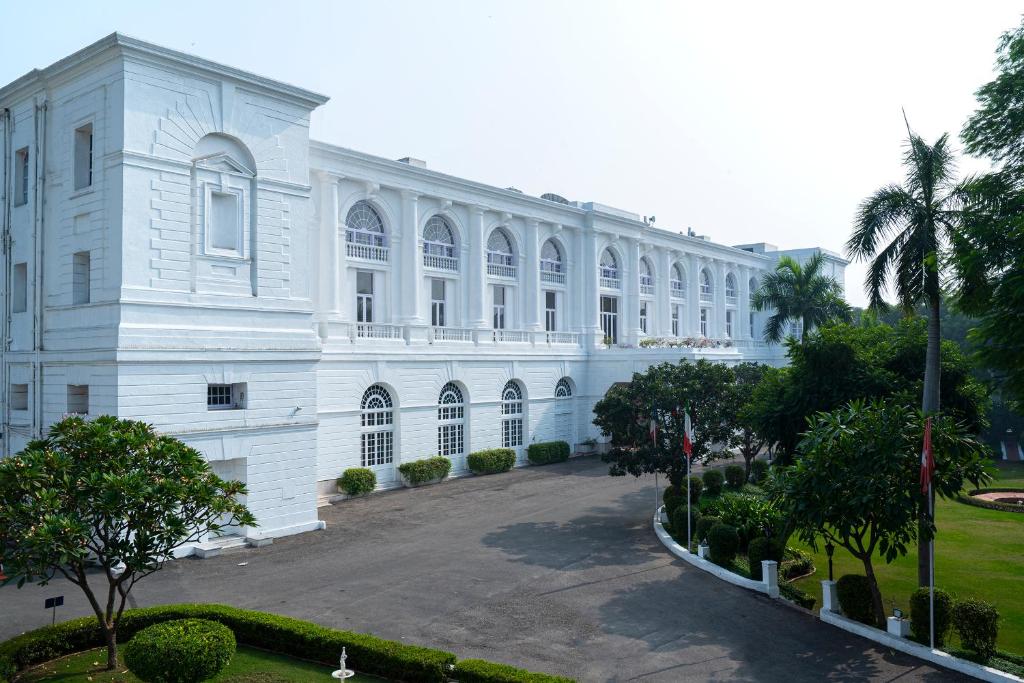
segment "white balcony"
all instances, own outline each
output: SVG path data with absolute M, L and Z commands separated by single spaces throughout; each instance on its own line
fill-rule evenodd
M 487 263 L 487 271 L 488 275 L 498 277 L 512 279 L 516 279 L 516 266 L 496 263 Z
M 617 278 L 601 277 L 600 280 L 600 286 L 601 288 L 618 290 L 621 289 L 621 280 Z
M 552 344 L 579 345 L 579 334 L 571 332 L 547 331 L 546 333 L 546 339 L 548 344 Z
M 380 246 L 356 243 L 357 242 L 346 242 L 346 253 L 348 257 L 361 260 L 375 262 L 388 263 L 389 248 L 384 246 Z
M 703 303 L 713 303 L 713 296 L 712 292 L 701 291 L 700 296 L 700 301 Z
M 351 327 L 351 336 L 352 340 L 361 339 L 386 340 L 390 339 L 395 340 L 399 340 L 404 339 L 403 326 L 379 323 L 353 323 Z
M 685 290 L 681 281 L 676 280 L 671 282 L 670 291 L 670 297 L 677 299 L 685 299 Z
M 640 284 L 640 295 L 653 295 L 655 289 L 653 285 L 647 284 Z
M 541 282 L 555 284 L 565 284 L 566 280 L 566 276 L 564 272 L 559 272 L 542 270 L 540 273 L 540 278 Z
M 731 296 L 727 295 L 725 298 L 726 300 L 726 304 L 730 306 L 736 306 L 738 302 L 738 299 L 736 295 Z
M 495 343 L 504 342 L 527 343 L 531 341 L 529 332 L 520 330 L 496 329 L 492 331 L 492 338 Z
M 425 268 L 451 272 L 458 272 L 459 268 L 457 258 L 424 253 L 423 256 L 423 264 Z
M 433 327 L 431 331 L 431 343 L 440 342 L 474 342 L 474 330 L 467 328 L 443 327 Z

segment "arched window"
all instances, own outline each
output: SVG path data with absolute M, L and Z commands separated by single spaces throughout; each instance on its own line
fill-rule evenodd
M 710 276 L 706 270 L 701 270 L 700 277 L 700 297 L 702 301 L 711 301 L 713 292 L 711 279 Z
M 383 247 L 385 242 L 383 222 L 375 209 L 367 201 L 359 201 L 349 209 L 346 219 L 346 240 L 351 243 L 377 247 Z
M 375 384 L 368 388 L 362 397 L 361 406 L 361 466 L 369 467 L 393 463 L 394 438 L 394 426 L 393 407 L 391 395 L 383 386 Z
M 541 251 L 540 268 L 541 280 L 545 282 L 564 283 L 565 279 L 564 269 L 562 255 L 558 245 L 550 239 L 544 242 Z
M 509 380 L 503 388 L 501 401 L 502 419 L 502 446 L 506 448 L 513 448 L 521 446 L 523 441 L 523 398 L 521 388 L 514 380 Z
M 645 257 L 640 260 L 640 271 L 639 275 L 640 285 L 640 294 L 654 294 L 654 282 L 652 274 L 652 270 L 649 262 Z
M 438 454 L 447 457 L 458 456 L 464 454 L 464 401 L 462 392 L 456 384 L 449 382 L 441 390 L 438 401 Z
M 619 268 L 617 260 L 613 252 L 609 249 L 605 249 L 601 256 L 600 265 L 600 271 L 601 285 L 607 287 L 619 289 Z
M 733 274 L 731 273 L 726 276 L 725 285 L 725 293 L 727 300 L 734 303 L 737 297 L 737 287 L 736 280 Z
M 488 274 L 504 277 L 515 277 L 514 255 L 510 239 L 503 229 L 497 228 L 490 234 L 487 244 L 487 256 Z
M 563 377 L 557 383 L 555 389 L 555 398 L 570 398 L 572 395 L 572 389 L 571 384 L 567 378 Z
M 677 263 L 672 266 L 670 277 L 671 296 L 675 298 L 684 298 L 686 290 L 685 283 L 685 276 L 680 265 Z
M 424 266 L 443 270 L 458 271 L 458 260 L 455 254 L 455 247 L 454 232 L 445 218 L 439 215 L 435 215 L 430 218 L 424 228 L 423 247 Z

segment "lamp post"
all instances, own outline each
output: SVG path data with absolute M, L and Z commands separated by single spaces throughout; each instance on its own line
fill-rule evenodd
M 825 546 L 825 550 L 828 558 L 828 571 L 829 581 L 833 581 L 833 556 L 835 548 L 831 542 L 826 542 Z

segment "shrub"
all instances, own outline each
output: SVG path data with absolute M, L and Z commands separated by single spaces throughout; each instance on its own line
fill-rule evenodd
M 696 525 L 695 537 L 699 543 L 707 540 L 710 529 L 721 521 L 720 518 L 713 516 L 702 516 L 698 521 Z
M 674 486 L 670 485 L 665 490 L 662 497 L 665 508 L 665 513 L 671 520 L 677 508 L 681 504 L 685 504 L 685 494 L 682 492 L 677 492 Z
M 510 470 L 515 462 L 516 456 L 514 450 L 507 448 L 493 448 L 470 453 L 467 459 L 469 469 L 475 474 L 481 475 L 498 473 Z
M 495 663 L 477 659 L 460 660 L 455 667 L 453 675 L 460 683 L 575 683 L 572 679 L 540 673 L 531 672 L 507 665 Z
M 751 477 L 752 483 L 759 484 L 764 481 L 767 477 L 769 469 L 769 463 L 764 460 L 755 460 L 750 463 Z
M 791 584 L 783 583 L 779 585 L 781 596 L 808 610 L 813 610 L 816 602 L 816 598 L 803 590 Z
M 813 563 L 813 559 L 811 555 L 801 550 L 787 547 L 785 550 L 783 561 L 781 568 L 782 578 L 787 581 L 804 576 L 814 571 L 815 567 Z
M 751 578 L 757 581 L 763 580 L 761 561 L 766 560 L 773 560 L 781 564 L 783 557 L 783 548 L 777 541 L 761 536 L 752 539 L 749 543 L 747 552 L 750 568 L 750 572 Z
M 744 493 L 742 494 L 728 494 L 721 497 L 718 507 L 719 513 L 723 523 L 736 527 L 740 537 L 740 549 L 745 549 L 748 541 L 759 536 L 769 535 L 780 522 L 780 514 L 775 504 L 764 498 L 754 495 Z
M 368 635 L 333 629 L 292 618 L 215 604 L 181 604 L 129 610 L 122 615 L 118 635 L 125 641 L 146 627 L 175 619 L 200 618 L 219 622 L 232 630 L 238 643 L 328 665 L 335 665 L 342 647 L 347 648 L 350 662 L 358 671 L 394 680 L 422 681 L 440 683 L 448 680 L 449 666 L 455 664 L 455 656 L 449 652 L 390 641 Z M 105 645 L 94 616 L 86 617 L 29 632 L 0 644 L 0 681 L 5 673 L 9 679 L 13 671 L 69 654 Z
M 999 615 L 994 605 L 983 600 L 971 599 L 957 600 L 953 606 L 952 618 L 953 626 L 959 635 L 963 646 L 977 653 L 985 662 L 996 653 L 996 646 Z
M 348 495 L 353 496 L 362 495 L 373 491 L 376 487 L 376 475 L 370 468 L 351 468 L 345 470 L 342 475 L 337 481 L 339 489 Z
M 691 504 L 696 505 L 700 499 L 704 487 L 702 479 L 696 475 L 690 475 L 688 478 L 688 482 L 690 494 Z
M 701 497 L 698 506 L 702 515 L 709 516 L 719 516 L 721 508 L 721 496 L 712 496 L 706 492 Z
M 723 489 L 724 475 L 720 470 L 711 469 L 705 471 L 702 476 L 704 489 L 709 495 L 714 496 L 720 495 Z
M 876 626 L 872 602 L 870 583 L 866 576 L 849 574 L 840 577 L 836 583 L 837 596 L 843 613 L 849 618 L 869 625 Z
M 673 533 L 678 541 L 685 544 L 687 535 L 687 508 L 685 502 L 677 507 L 674 514 L 670 519 Z M 693 534 L 700 519 L 700 513 L 696 506 L 691 505 L 690 528 Z
M 413 487 L 437 479 L 442 479 L 448 475 L 452 465 L 450 460 L 442 455 L 401 464 L 397 469 Z
M 739 548 L 739 537 L 737 531 L 734 527 L 721 523 L 716 523 L 708 533 L 711 560 L 715 563 L 724 566 L 732 563 Z
M 725 469 L 724 474 L 726 485 L 730 488 L 738 490 L 746 483 L 746 472 L 743 466 L 735 464 L 730 464 Z
M 148 683 L 196 683 L 212 678 L 227 666 L 236 651 L 236 642 L 232 630 L 218 622 L 202 619 L 180 619 L 155 624 L 139 631 L 128 643 L 124 649 L 125 664 L 136 677 Z
M 534 443 L 528 446 L 527 453 L 528 459 L 531 464 L 540 465 L 562 462 L 568 460 L 570 453 L 570 447 L 568 443 L 564 441 L 553 441 L 549 442 Z
M 929 590 L 926 586 L 918 589 L 911 596 L 910 600 L 911 622 L 911 638 L 922 644 L 930 644 L 929 603 Z M 943 590 L 936 588 L 934 592 L 934 601 L 935 647 L 944 647 L 952 621 L 953 600 L 951 595 Z

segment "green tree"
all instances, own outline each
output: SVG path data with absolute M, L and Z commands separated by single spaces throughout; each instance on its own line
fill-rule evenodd
M 678 493 L 686 477 L 686 459 L 683 453 L 683 407 L 688 406 L 695 438 L 693 460 L 706 462 L 725 455 L 721 449 L 734 446 L 736 441 L 736 418 L 739 406 L 732 368 L 702 359 L 696 362 L 662 363 L 634 375 L 630 383 L 615 385 L 595 406 L 593 423 L 611 438 L 611 450 L 602 457 L 610 465 L 609 473 L 614 476 L 635 475 L 658 472 L 665 474 Z M 650 421 L 653 417 L 658 422 L 657 439 L 650 438 Z
M 831 413 L 815 414 L 799 446 L 800 454 L 795 465 L 777 476 L 773 491 L 784 514 L 802 539 L 816 548 L 819 537 L 843 548 L 862 563 L 871 587 L 873 610 L 878 627 L 885 627 L 885 611 L 873 564 L 876 555 L 888 563 L 907 553 L 908 546 L 916 539 L 926 545 L 936 532 L 932 521 L 918 527 L 921 491 L 919 482 L 920 454 L 923 437 L 924 413 L 893 400 L 877 400 L 870 403 L 855 401 Z M 986 479 L 987 449 L 949 416 L 934 417 L 932 439 L 936 465 L 933 488 L 941 497 L 957 496 L 966 480 L 980 486 Z
M 759 288 L 753 295 L 751 303 L 756 311 L 775 310 L 764 326 L 764 339 L 771 343 L 779 343 L 783 338 L 787 324 L 792 321 L 802 322 L 805 336 L 814 328 L 828 321 L 837 319 L 846 321 L 850 320 L 850 308 L 842 297 L 842 288 L 835 278 L 821 274 L 825 259 L 819 251 L 802 265 L 789 256 L 781 257 L 774 271 L 764 275 Z
M 766 374 L 774 370 L 768 365 L 750 362 L 744 362 L 733 367 L 735 378 L 734 388 L 737 393 L 737 401 L 740 406 L 737 417 L 738 434 L 736 439 L 738 449 L 744 459 L 745 467 L 745 479 L 749 480 L 751 472 L 751 463 L 766 445 L 768 440 L 758 427 L 758 423 L 753 418 L 754 413 L 751 405 L 755 388 L 764 380 Z
M 108 669 L 116 666 L 118 624 L 130 591 L 138 581 L 161 568 L 165 560 L 184 544 L 198 541 L 230 524 L 255 526 L 255 519 L 238 498 L 246 493 L 243 483 L 219 479 L 199 452 L 172 437 L 159 435 L 146 423 L 107 416 L 88 421 L 74 415 L 52 425 L 46 439 L 33 441 L 20 454 L 0 460 L 0 551 L 9 582 L 46 584 L 59 574 L 84 591 L 107 643 Z M 99 588 L 90 583 L 91 566 L 98 565 L 99 571 Z

